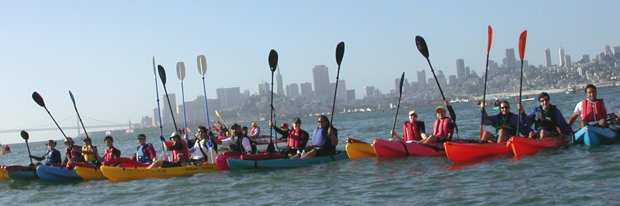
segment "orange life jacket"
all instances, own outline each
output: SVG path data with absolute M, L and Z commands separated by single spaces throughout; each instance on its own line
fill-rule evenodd
M 588 121 L 586 122 L 594 121 L 598 121 L 598 120 L 606 118 L 606 108 L 605 110 L 603 99 L 596 99 L 593 105 L 590 101 L 584 100 L 582 100 L 582 111 L 581 118 L 582 116 L 582 121 Z
M 450 127 L 450 118 L 446 118 L 448 117 L 445 118 L 440 120 L 441 119 L 436 120 L 434 124 L 433 131 L 434 129 L 434 135 L 439 138 L 448 139 L 450 139 L 454 129 Z
M 405 121 L 404 125 L 403 126 L 403 137 L 405 141 L 417 140 L 421 140 L 422 139 L 420 131 L 420 123 L 422 122 L 417 121 L 413 124 L 409 121 Z
M 177 150 L 172 150 L 172 160 L 173 162 L 184 161 L 188 161 L 189 159 L 189 152 L 187 144 L 185 141 L 182 140 L 178 142 L 181 142 L 183 145 L 183 149 L 182 147 L 181 151 Z M 175 143 L 176 145 L 176 142 Z

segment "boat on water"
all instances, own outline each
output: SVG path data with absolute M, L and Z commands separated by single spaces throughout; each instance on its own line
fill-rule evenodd
M 346 151 L 340 151 L 335 154 L 336 155 L 305 158 L 301 158 L 291 159 L 287 158 L 279 159 L 257 160 L 227 159 L 229 167 L 233 170 L 250 169 L 277 169 L 294 168 L 303 167 L 331 162 L 340 160 L 349 159 Z
M 518 137 L 514 136 L 509 141 L 513 152 L 515 156 L 530 155 L 534 154 L 541 150 L 546 149 L 553 149 L 559 147 L 568 143 L 571 138 L 563 138 L 551 137 L 539 139 L 531 139 L 522 137 Z
M 0 167 L 0 176 L 2 180 L 10 180 L 10 176 L 9 178 L 7 171 L 6 173 L 5 166 L 3 165 L 1 166 Z
M 119 182 L 136 180 L 150 178 L 168 178 L 177 177 L 188 176 L 199 173 L 218 171 L 218 167 L 214 164 L 201 164 L 199 165 L 190 165 L 178 167 L 159 168 L 155 168 L 149 169 L 142 167 L 126 167 L 104 166 L 106 165 L 101 166 L 101 170 L 104 176 L 110 180 L 115 182 Z
M 66 168 L 73 168 L 77 174 L 85 180 L 89 180 L 106 179 L 102 172 L 100 168 L 90 164 L 86 163 L 75 162 L 71 162 Z M 108 166 L 133 167 L 139 167 L 143 168 L 149 166 L 149 164 L 145 164 L 126 158 L 120 157 L 122 158 L 117 158 L 104 162 L 103 165 Z
M 612 129 L 608 128 L 604 128 L 592 126 L 585 126 L 576 132 L 573 137 L 572 142 L 574 144 L 581 144 L 589 146 L 603 145 L 607 144 L 611 144 L 615 143 L 618 139 L 618 132 Z
M 369 143 L 359 140 L 351 138 L 347 138 L 346 142 L 347 142 L 345 149 L 349 157 L 349 159 L 355 159 L 367 157 L 377 157 L 376 153 L 375 153 L 373 145 Z
M 84 179 L 77 174 L 75 170 L 69 169 L 65 167 L 60 166 L 58 167 L 52 166 L 40 165 L 38 166 L 37 167 L 36 172 L 40 179 L 45 180 L 43 181 L 58 182 L 83 181 Z
M 36 172 L 36 166 L 29 166 L 15 165 L 11 165 L 9 166 L 5 166 L 4 170 L 5 170 L 10 179 L 18 181 L 30 180 L 34 180 L 39 179 L 39 178 Z
M 484 157 L 499 155 L 504 154 L 509 154 L 512 150 L 511 146 L 507 142 L 497 143 L 477 143 L 445 142 L 444 145 L 446 154 L 449 160 L 455 162 L 459 162 L 472 160 Z
M 429 156 L 441 156 L 446 154 L 443 144 L 423 144 L 415 142 L 408 142 L 392 141 L 381 139 L 375 139 L 373 144 L 377 157 L 405 157 L 410 155 Z

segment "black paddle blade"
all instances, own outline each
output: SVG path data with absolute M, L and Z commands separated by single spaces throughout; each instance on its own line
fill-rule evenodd
M 344 55 L 345 47 L 345 43 L 343 42 L 341 42 L 337 45 L 336 50 L 336 54 L 335 52 L 337 64 L 340 66 Z
M 32 97 L 33 99 L 39 106 L 44 107 L 45 107 L 45 104 L 43 99 L 39 93 L 35 91 L 34 93 L 33 91 Z
M 75 105 L 75 100 L 73 95 L 71 91 L 69 90 L 70 97 L 74 105 Z
M 21 137 L 25 140 L 28 141 L 29 137 L 29 134 L 24 130 L 23 129 L 20 133 Z
M 161 80 L 164 85 L 166 84 L 166 76 L 164 67 L 160 65 L 158 65 L 158 72 Z
M 270 70 L 274 73 L 277 67 L 278 61 L 278 53 L 274 50 L 272 49 L 269 54 L 268 60 L 269 62 Z
M 426 58 L 430 57 L 429 56 L 429 53 L 427 45 L 423 37 L 419 36 L 416 36 L 415 41 L 416 41 L 416 45 L 421 54 Z
M 402 94 L 403 82 L 404 82 L 405 72 L 403 72 L 401 76 L 400 83 L 400 94 Z

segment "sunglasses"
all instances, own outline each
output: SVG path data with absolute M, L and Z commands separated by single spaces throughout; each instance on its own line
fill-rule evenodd
M 324 121 L 320 120 L 322 121 L 317 121 L 317 123 L 323 123 L 327 121 Z
M 500 107 L 500 109 L 509 109 L 511 107 Z
M 549 102 L 549 99 L 540 99 L 540 102 Z
M 414 114 L 415 115 L 411 115 L 409 116 L 416 117 L 417 119 L 418 116 Z

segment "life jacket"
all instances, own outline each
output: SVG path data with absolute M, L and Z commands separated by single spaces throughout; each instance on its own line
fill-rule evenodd
M 137 147 L 136 158 L 137 161 L 141 163 L 150 163 L 152 160 L 150 156 L 151 155 L 146 155 L 145 151 L 147 151 L 149 147 L 153 148 L 152 144 L 148 143 L 147 144 L 141 145 Z
M 215 152 L 215 156 L 217 153 L 217 144 L 215 144 L 210 136 L 206 136 L 210 139 L 197 140 L 195 146 L 193 147 L 198 147 L 194 152 L 195 155 L 193 155 L 191 156 L 198 157 L 203 157 L 200 159 L 205 159 L 205 160 L 209 157 L 209 153 L 211 149 Z
M 331 138 L 328 133 L 328 128 L 318 128 L 314 131 L 313 136 L 313 145 L 321 148 L 321 150 L 329 151 L 331 154 L 335 154 L 336 150 L 334 149 L 336 149 L 331 140 Z M 333 130 L 335 133 L 337 138 L 337 131 L 334 127 Z
M 450 123 L 450 118 L 447 118 L 441 119 L 442 120 L 439 119 L 434 122 L 433 131 L 434 129 L 434 135 L 439 138 L 442 138 L 447 140 L 451 139 L 451 137 L 453 133 L 454 128 L 451 128 Z
M 92 162 L 96 161 L 96 158 L 94 154 L 84 154 L 83 152 L 84 161 L 88 162 Z M 84 146 L 82 147 L 82 151 L 92 151 L 90 150 L 94 147 L 91 145 L 87 145 L 89 146 Z
M 172 155 L 172 161 L 175 162 L 184 161 L 188 161 L 189 159 L 189 152 L 187 144 L 185 141 L 181 140 L 182 141 L 179 141 L 183 146 L 181 150 L 182 151 L 177 150 L 173 150 L 171 151 Z M 174 143 L 177 144 L 177 142 Z
M 496 131 L 498 134 L 501 129 L 507 131 L 510 136 L 516 136 L 516 133 L 517 129 L 510 121 L 512 117 L 514 114 L 511 112 L 510 112 L 506 115 L 504 115 L 501 113 L 497 115 L 497 120 L 493 126 L 496 128 Z
M 558 127 L 556 119 L 556 106 L 554 105 L 550 105 L 549 109 L 545 111 L 543 111 L 542 106 L 540 106 L 536 109 L 535 124 L 535 129 L 538 130 L 556 131 Z
M 289 130 L 289 135 L 287 139 L 287 145 L 292 148 L 299 148 L 301 143 L 300 130 L 302 129 L 298 128 L 294 130 Z
M 82 154 L 73 149 L 74 145 L 71 146 L 66 148 L 65 150 L 65 154 L 67 158 L 67 160 L 69 160 L 73 159 L 74 156 L 76 160 L 74 161 L 80 162 L 84 162 L 84 158 Z
M 250 131 L 249 135 L 252 136 L 259 136 L 260 134 L 260 128 L 258 127 L 252 127 L 252 129 Z
M 104 154 L 104 161 L 108 161 L 113 159 L 121 157 L 120 156 L 121 151 L 113 147 L 108 149 L 107 149 Z M 115 153 L 118 153 L 118 156 L 115 156 Z M 117 151 L 119 152 L 116 152 Z
M 424 122 L 418 121 L 415 122 L 415 124 L 411 124 L 411 122 L 406 120 L 403 126 L 403 137 L 405 141 L 420 140 L 422 139 L 421 134 L 421 129 L 423 132 L 425 126 Z
M 598 121 L 598 120 L 606 118 L 607 113 L 605 108 L 603 99 L 596 99 L 594 105 L 589 101 L 585 100 L 582 100 L 582 112 L 581 116 L 583 121 L 591 122 L 592 121 Z
M 48 151 L 45 156 L 46 163 L 45 164 L 45 165 L 50 166 L 56 164 L 61 164 L 62 162 L 57 161 L 60 159 L 55 160 L 53 157 L 53 154 L 56 153 L 61 153 L 58 150 L 54 149 L 52 150 L 48 150 Z M 60 154 L 57 155 L 60 156 Z

